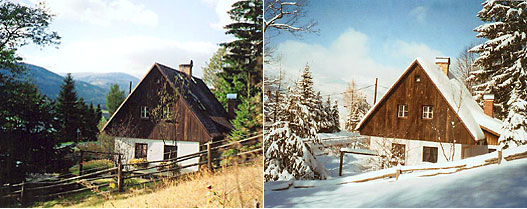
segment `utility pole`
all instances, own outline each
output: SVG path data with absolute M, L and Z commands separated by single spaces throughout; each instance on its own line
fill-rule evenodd
M 375 106 L 376 102 L 377 92 L 378 78 L 376 78 L 375 85 L 374 95 L 374 99 L 373 103 Z

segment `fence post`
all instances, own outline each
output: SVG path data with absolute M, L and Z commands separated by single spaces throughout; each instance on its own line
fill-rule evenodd
M 78 166 L 79 164 L 79 176 L 81 176 L 83 171 L 83 166 L 82 164 L 84 152 L 81 150 L 80 151 L 80 158 Z
M 25 181 L 23 181 L 21 186 L 20 199 L 22 206 L 25 206 L 26 204 L 25 197 L 25 193 L 24 195 L 25 191 L 24 192 L 25 188 Z
M 122 192 L 123 190 L 123 185 L 122 170 L 123 166 L 119 158 L 118 167 L 117 178 L 117 182 L 118 192 Z
M 502 150 L 500 150 L 502 149 L 498 150 L 498 164 L 501 164 L 502 158 Z
M 339 172 L 339 176 L 342 176 L 343 160 L 343 157 L 344 153 L 342 150 L 340 153 L 340 159 Z
M 210 140 L 207 144 L 207 166 L 210 172 L 211 170 L 212 172 L 212 163 L 211 148 L 211 142 Z
M 400 176 L 401 172 L 401 171 L 399 167 L 397 169 L 396 167 L 395 177 L 397 181 L 399 176 Z

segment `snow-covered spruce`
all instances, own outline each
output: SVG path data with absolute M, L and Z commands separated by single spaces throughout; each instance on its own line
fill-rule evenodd
M 519 99 L 516 100 L 511 106 L 509 114 L 504 122 L 503 130 L 501 135 L 498 141 L 504 148 L 515 147 L 527 144 L 527 101 Z
M 265 181 L 271 181 L 297 179 L 327 179 L 327 174 L 323 165 L 319 163 L 313 155 L 311 149 L 300 137 L 293 133 L 289 122 L 285 121 L 280 121 L 272 125 L 270 132 L 265 137 L 265 148 L 264 175 Z
M 474 66 L 480 67 L 480 70 L 473 71 L 469 79 L 481 84 L 474 86 L 475 93 L 480 97 L 484 94 L 492 92 L 495 96 L 495 104 L 499 107 L 496 113 L 497 117 L 504 120 L 503 132 L 499 140 L 503 146 L 515 144 L 523 144 L 527 142 L 525 138 L 527 127 L 525 110 L 525 102 L 527 99 L 527 1 L 502 1 L 488 0 L 483 3 L 483 9 L 478 13 L 478 17 L 486 23 L 474 29 L 478 33 L 477 37 L 488 39 L 485 43 L 476 46 L 469 51 L 471 52 L 478 53 L 479 57 L 474 61 Z
M 315 159 L 309 146 L 302 139 L 310 140 L 314 143 L 321 143 L 316 134 L 319 128 L 316 119 L 317 119 L 316 96 L 313 90 L 313 81 L 307 65 L 300 79 L 295 86 L 289 89 L 288 95 L 283 109 L 278 114 L 277 121 L 268 129 L 266 129 L 265 144 L 265 156 L 264 167 L 265 171 L 264 176 L 267 181 L 291 179 L 325 179 L 327 175 L 323 166 Z

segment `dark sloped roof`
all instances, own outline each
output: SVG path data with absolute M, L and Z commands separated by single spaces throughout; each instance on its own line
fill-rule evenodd
M 193 76 L 191 80 L 186 74 L 182 72 L 161 64 L 155 63 L 159 70 L 180 93 L 185 101 L 210 134 L 212 137 L 219 136 L 223 133 L 229 132 L 232 128 L 232 126 L 228 120 L 228 116 L 222 105 L 218 101 L 214 95 L 202 80 Z

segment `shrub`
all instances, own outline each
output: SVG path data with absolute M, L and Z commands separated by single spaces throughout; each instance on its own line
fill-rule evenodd
M 162 162 L 158 164 L 162 167 L 158 167 L 158 169 L 159 171 L 170 170 L 170 172 L 174 175 L 179 175 L 180 173 L 180 168 L 179 170 L 180 165 L 178 163 L 167 161 L 169 162 Z
M 112 161 L 105 159 L 101 159 L 103 160 L 93 160 L 81 163 L 83 166 L 83 170 L 93 169 L 94 168 L 98 168 L 98 170 L 100 170 L 114 167 L 114 163 Z
M 136 168 L 146 168 L 148 165 L 148 161 L 144 158 L 134 158 L 129 161 L 130 164 L 134 164 L 132 165 Z

